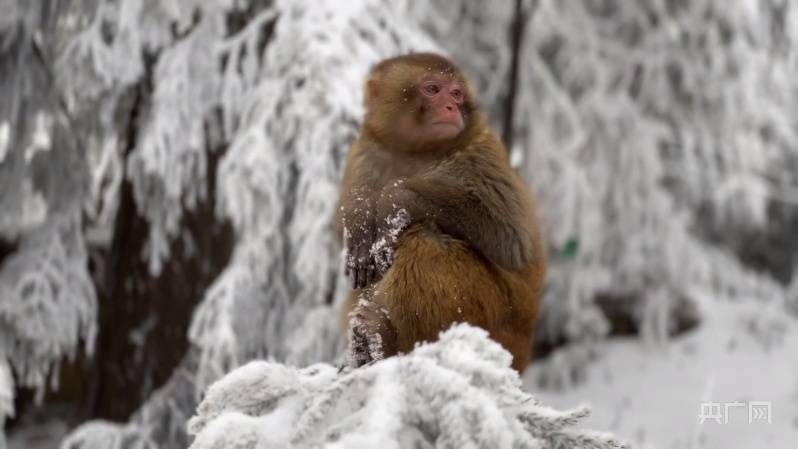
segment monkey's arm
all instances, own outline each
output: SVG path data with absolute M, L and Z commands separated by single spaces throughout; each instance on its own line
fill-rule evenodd
M 467 242 L 490 261 L 507 270 L 516 271 L 533 258 L 533 236 L 530 227 L 533 223 L 531 199 L 524 193 L 524 189 L 507 164 L 497 158 L 479 154 L 460 155 L 444 162 L 432 169 L 387 187 L 377 206 L 377 226 L 399 213 L 407 214 L 406 224 L 428 220 L 433 222 L 444 232 Z M 386 231 L 377 230 L 378 237 Z
M 362 150 L 356 145 L 348 156 L 339 205 L 336 217 L 337 223 L 336 227 L 338 232 L 342 237 L 345 250 L 345 274 L 351 278 L 353 289 L 362 288 L 370 284 L 377 276 L 371 248 L 376 238 L 376 225 L 374 209 L 376 195 L 379 191 L 378 183 L 379 179 L 375 177 L 375 171 L 367 168 L 373 165 L 366 158 Z

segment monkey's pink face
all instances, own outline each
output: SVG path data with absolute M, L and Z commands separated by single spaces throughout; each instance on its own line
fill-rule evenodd
M 418 85 L 418 94 L 422 101 L 422 130 L 425 140 L 432 141 L 450 140 L 456 138 L 465 128 L 465 119 L 463 111 L 463 107 L 465 100 L 465 93 L 462 85 L 453 78 L 446 76 L 433 76 L 424 77 Z

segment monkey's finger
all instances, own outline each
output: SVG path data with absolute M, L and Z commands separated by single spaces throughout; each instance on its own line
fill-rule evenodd
M 383 252 L 383 273 L 388 271 L 387 270 L 392 266 L 393 262 L 393 254 L 391 250 L 387 250 Z
M 352 252 L 353 251 L 349 250 L 345 258 L 345 270 L 344 272 L 345 276 L 349 276 L 352 274 L 354 263 L 354 257 L 352 256 Z
M 365 286 L 366 278 L 366 271 L 365 264 L 359 264 L 359 266 L 357 272 L 357 288 L 361 288 Z
M 383 251 L 377 251 L 374 255 L 374 266 L 376 274 L 380 274 L 383 268 L 384 264 L 384 262 Z
M 346 265 L 345 273 L 346 275 L 354 280 L 356 278 L 357 272 L 357 268 L 356 264 L 352 263 L 350 263 Z
M 387 250 L 381 251 L 377 254 L 376 266 L 377 270 L 377 274 L 380 278 L 391 266 L 391 261 L 389 256 L 389 252 Z
M 371 268 L 372 270 L 372 279 L 371 277 L 372 282 L 376 282 L 379 278 L 381 274 L 381 272 L 380 263 L 378 259 L 378 254 L 375 254 L 372 258 Z
M 368 267 L 369 266 L 365 265 L 362 267 L 361 274 L 360 283 L 361 283 L 360 287 L 362 288 L 368 285 L 368 275 L 369 277 L 368 271 Z
M 359 289 L 363 288 L 366 284 L 366 270 L 365 265 L 361 264 L 358 269 L 358 284 L 357 288 Z

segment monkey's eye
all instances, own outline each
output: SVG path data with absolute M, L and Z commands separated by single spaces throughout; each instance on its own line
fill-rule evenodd
M 440 88 L 439 84 L 431 83 L 424 86 L 423 85 L 423 90 L 426 94 L 431 95 L 435 95 L 439 93 L 440 92 Z
M 455 89 L 450 93 L 453 98 L 458 102 L 462 100 L 463 95 L 461 90 L 457 89 Z

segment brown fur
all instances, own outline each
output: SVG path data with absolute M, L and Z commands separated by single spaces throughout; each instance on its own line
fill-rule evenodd
M 458 322 L 467 322 L 484 328 L 514 356 L 513 367 L 520 372 L 528 364 L 545 269 L 545 260 L 532 194 L 510 166 L 505 148 L 486 124 L 460 71 L 449 60 L 433 54 L 415 54 L 384 61 L 373 69 L 366 87 L 366 117 L 361 133 L 348 156 L 341 196 L 340 217 L 336 220 L 340 230 L 347 229 L 348 272 L 357 283 L 348 308 L 364 322 L 389 320 L 391 332 L 383 338 L 385 356 L 410 351 L 416 342 L 436 340 L 439 332 Z M 447 74 L 464 86 L 466 98 L 461 108 L 466 128 L 455 138 L 441 143 L 418 140 L 414 131 L 428 124 L 424 99 L 415 94 L 417 81 L 430 72 Z M 410 216 L 410 223 L 394 245 L 393 260 L 388 270 L 380 270 L 368 249 L 389 231 L 384 220 L 402 209 Z M 360 310 L 353 298 L 360 297 L 383 308 L 384 314 Z M 366 328 L 379 333 L 386 323 Z

